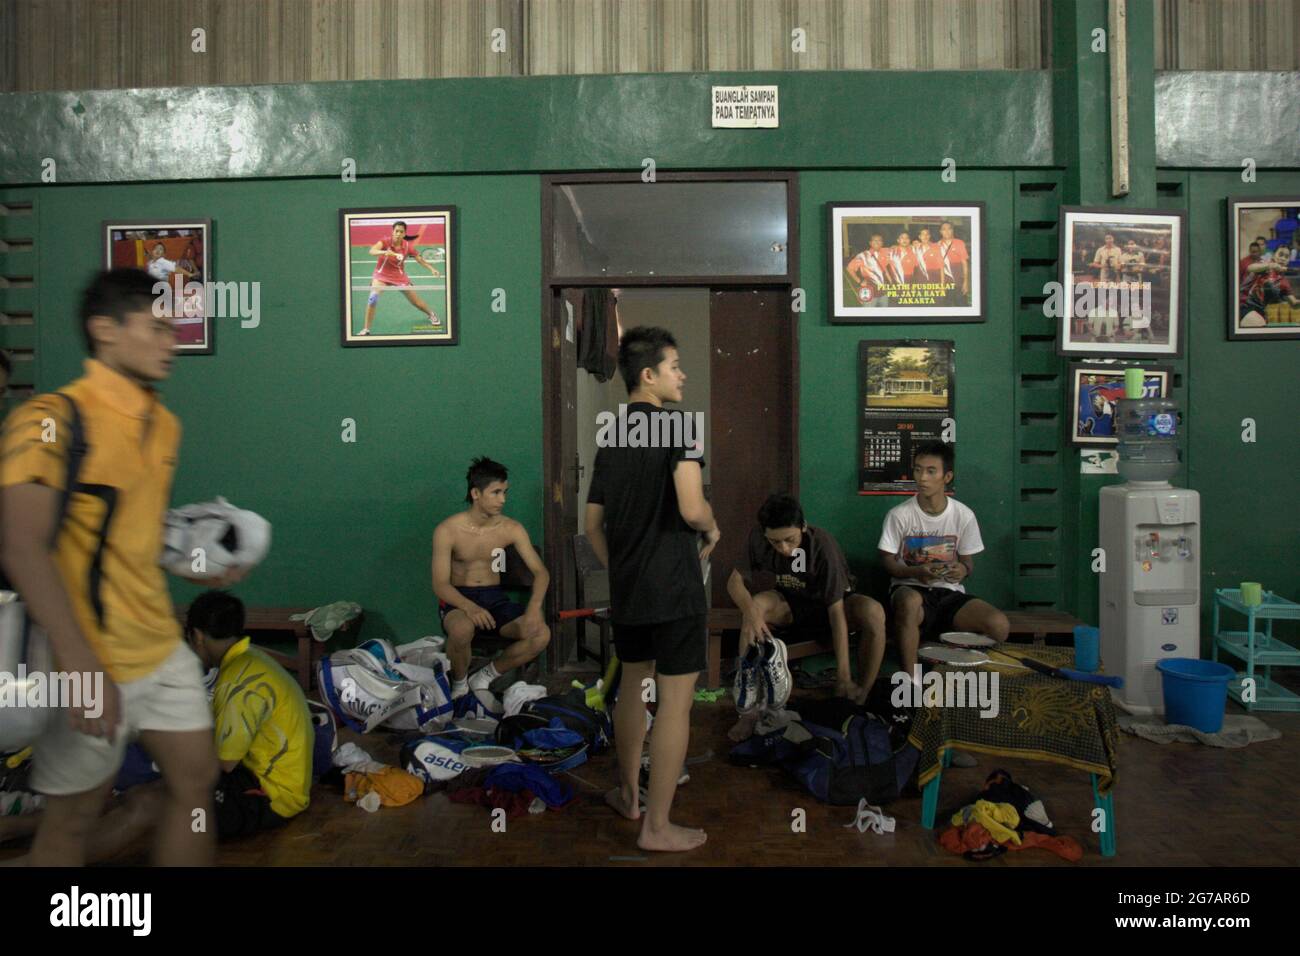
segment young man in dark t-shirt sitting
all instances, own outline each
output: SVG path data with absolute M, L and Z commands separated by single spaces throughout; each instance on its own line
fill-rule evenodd
M 771 639 L 770 625 L 792 627 L 796 640 L 819 640 L 834 647 L 837 665 L 837 695 L 862 702 L 874 682 L 882 660 L 885 644 L 885 617 L 883 607 L 870 597 L 853 593 L 853 578 L 837 541 L 827 530 L 807 524 L 799 501 L 787 494 L 772 494 L 758 511 L 758 526 L 750 531 L 746 574 L 735 568 L 728 582 L 728 592 L 743 613 L 739 653 L 743 656 L 752 642 Z M 852 631 L 860 632 L 859 658 L 862 686 L 853 683 L 848 638 Z
M 657 710 L 650 745 L 650 775 L 645 819 L 641 820 L 638 847 L 648 850 L 682 851 L 696 848 L 706 840 L 704 831 L 670 824 L 668 817 L 689 740 L 689 722 L 697 675 L 706 666 L 708 605 L 700 564 L 721 537 L 710 506 L 703 496 L 701 444 L 695 441 L 692 416 L 662 410 L 666 402 L 681 402 L 684 381 L 673 336 L 662 328 L 637 327 L 623 334 L 619 348 L 619 368 L 629 392 L 629 404 L 620 407 L 620 428 L 601 428 L 587 505 L 586 532 L 596 556 L 609 568 L 614 645 L 623 669 L 614 721 L 620 785 L 606 795 L 607 803 L 628 820 L 640 820 L 638 785 L 646 726 L 645 691 L 653 681 Z M 660 441 L 666 433 L 675 440 Z

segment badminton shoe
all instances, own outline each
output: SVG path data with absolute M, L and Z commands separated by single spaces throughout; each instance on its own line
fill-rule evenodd
M 762 643 L 760 657 L 761 689 L 759 695 L 765 709 L 776 710 L 782 708 L 789 699 L 792 685 L 792 680 L 788 665 L 788 656 L 786 644 L 779 639 L 773 638 Z
M 747 650 L 741 660 L 736 673 L 734 689 L 734 695 L 738 712 L 742 714 L 746 714 L 756 711 L 762 704 L 761 695 L 763 690 L 760 669 L 761 655 L 759 642 L 754 642 Z

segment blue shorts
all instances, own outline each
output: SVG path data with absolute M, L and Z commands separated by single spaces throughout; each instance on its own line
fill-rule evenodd
M 525 608 L 511 599 L 505 590 L 498 585 L 475 587 L 457 587 L 458 591 L 469 600 L 483 608 L 494 617 L 496 628 L 489 630 L 476 627 L 476 634 L 498 634 L 502 628 L 525 613 Z M 445 619 L 448 614 L 458 608 L 439 600 L 438 614 L 445 633 L 446 629 Z

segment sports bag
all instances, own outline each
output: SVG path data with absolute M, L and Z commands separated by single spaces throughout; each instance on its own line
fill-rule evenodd
M 779 729 L 764 735 L 755 735 L 731 750 L 728 760 L 733 764 L 753 766 L 778 766 L 795 778 L 803 788 L 819 799 L 832 805 L 856 806 L 862 798 L 880 807 L 897 798 L 915 774 L 920 754 L 914 746 L 905 742 L 897 744 L 888 722 L 873 714 L 856 714 L 847 718 L 839 730 L 806 721 L 794 722 L 804 733 L 792 734 L 789 729 Z M 797 741 L 790 738 L 809 736 Z
M 313 779 L 318 779 L 333 768 L 333 753 L 337 748 L 337 727 L 334 712 L 329 708 L 315 701 L 308 700 L 307 704 L 313 727 L 314 736 L 312 774 Z
M 20 596 L 10 589 L 7 581 L 0 580 L 4 589 L 0 591 L 0 701 L 26 701 L 34 683 L 40 681 L 48 683 L 54 667 L 53 655 L 45 630 L 30 617 Z M 0 753 L 22 750 L 39 737 L 51 719 L 63 719 L 62 715 L 53 707 L 0 706 Z M 54 547 L 66 516 L 72 495 L 80 488 L 79 479 L 82 464 L 88 452 L 84 426 L 79 407 L 70 395 L 62 391 L 54 393 L 66 401 L 70 439 L 63 490 L 60 498 L 50 546 Z
M 460 757 L 463 751 L 475 743 L 471 738 L 454 732 L 436 735 L 426 735 L 410 740 L 402 746 L 399 757 L 399 766 L 422 781 L 427 789 L 443 784 L 457 777 L 472 765 Z
M 608 715 L 591 709 L 585 705 L 585 694 L 582 690 L 572 689 L 560 695 L 553 695 L 526 702 L 517 714 L 502 719 L 497 728 L 497 743 L 518 749 L 523 736 L 528 731 L 552 727 L 552 721 L 558 719 L 563 728 L 576 732 L 583 739 L 590 755 L 597 755 L 610 748 L 613 737 L 613 729 Z
M 800 753 L 784 766 L 811 793 L 822 801 L 839 806 L 856 806 L 864 797 L 869 803 L 882 806 L 898 798 L 915 771 L 919 760 L 919 750 L 907 743 L 896 751 L 892 748 L 889 724 L 874 714 L 851 716 L 840 731 L 804 722 L 814 738 L 800 745 Z
M 321 698 L 346 726 L 363 733 L 382 726 L 395 730 L 431 732 L 450 720 L 454 709 L 445 655 L 431 656 L 431 667 L 402 663 L 388 642 L 371 640 L 351 649 L 340 650 L 320 660 L 317 675 Z
M 550 774 L 554 774 L 569 770 L 586 762 L 590 748 L 585 738 L 579 733 L 564 726 L 559 717 L 552 719 L 550 726 L 528 730 L 523 733 L 517 755 L 522 761 L 540 766 Z

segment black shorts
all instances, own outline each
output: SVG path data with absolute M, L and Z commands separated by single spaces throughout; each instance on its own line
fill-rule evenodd
M 241 764 L 231 771 L 222 773 L 217 785 L 215 796 L 217 831 L 219 839 L 244 836 L 284 825 L 288 821 L 272 809 L 270 799 L 261 789 L 257 776 Z
M 628 663 L 655 662 L 657 673 L 670 676 L 694 673 L 705 670 L 708 644 L 708 620 L 707 613 L 668 621 L 642 625 L 613 625 L 613 639 L 619 660 Z
M 475 635 L 499 635 L 500 629 L 524 614 L 526 609 L 512 599 L 505 589 L 498 585 L 490 586 L 460 586 L 456 589 L 464 596 L 491 614 L 496 624 L 495 629 L 487 630 L 476 627 Z M 445 620 L 447 615 L 458 608 L 439 600 L 438 614 L 445 633 L 446 629 Z
M 922 596 L 923 614 L 920 630 L 920 638 L 922 642 L 937 642 L 941 634 L 954 630 L 954 618 L 963 606 L 970 601 L 975 599 L 974 595 L 944 587 L 919 587 L 908 585 L 896 585 L 890 590 L 891 608 L 895 592 L 906 589 L 918 592 Z
M 828 607 L 817 603 L 796 598 L 784 597 L 791 612 L 792 624 L 786 626 L 789 632 L 788 636 L 798 641 L 815 641 L 829 646 L 833 640 Z

